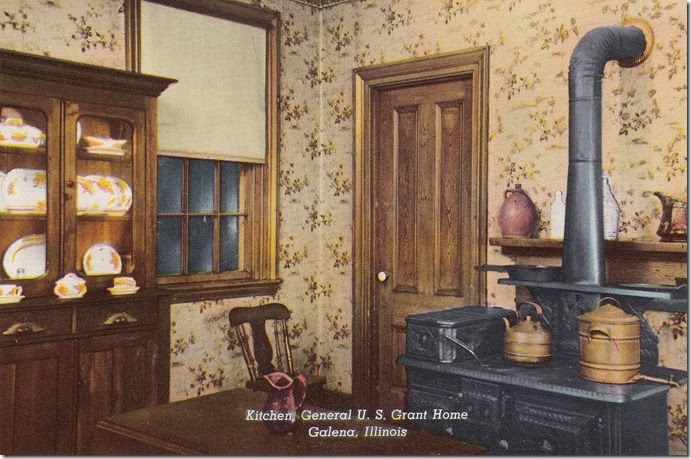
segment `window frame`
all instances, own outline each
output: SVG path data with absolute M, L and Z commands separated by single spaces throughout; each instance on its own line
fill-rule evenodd
M 280 14 L 273 10 L 228 0 L 217 0 L 213 2 L 200 2 L 196 0 L 125 0 L 126 40 L 127 65 L 129 70 L 141 72 L 140 42 L 141 2 L 146 1 L 266 29 L 266 160 L 264 164 L 241 162 L 241 184 L 240 197 L 247 212 L 245 224 L 244 256 L 240 264 L 248 268 L 244 273 L 196 274 L 183 276 L 157 275 L 157 262 L 149 263 L 151 271 L 147 277 L 155 279 L 158 286 L 173 291 L 173 300 L 225 298 L 276 294 L 281 281 L 277 276 L 278 268 L 278 156 L 279 122 L 278 124 Z M 147 208 L 156 209 L 148 219 L 147 242 L 147 252 L 157 259 L 156 227 L 158 218 L 156 185 L 152 187 Z M 147 148 L 151 153 L 147 155 L 147 183 L 157 184 L 158 152 L 155 138 L 147 140 Z M 191 154 L 187 159 L 202 159 Z M 153 117 L 148 122 L 155 125 L 156 121 Z

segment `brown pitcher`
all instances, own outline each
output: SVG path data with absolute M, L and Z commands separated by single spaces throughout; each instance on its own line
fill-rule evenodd
M 299 414 L 305 399 L 307 385 L 305 377 L 300 374 L 292 376 L 281 372 L 273 372 L 264 376 L 270 385 L 272 390 L 268 394 L 264 407 L 264 422 L 270 432 L 279 434 L 290 432 L 296 425 L 299 418 Z
M 658 197 L 662 204 L 662 214 L 659 227 L 656 234 L 661 237 L 662 242 L 685 241 L 687 238 L 687 201 L 683 199 L 669 196 L 661 192 L 654 192 L 654 195 Z
M 501 232 L 504 237 L 531 237 L 533 233 L 537 228 L 538 220 L 537 210 L 533 202 L 525 193 L 522 189 L 520 184 L 516 184 L 514 189 L 508 189 L 505 193 L 505 198 L 500 210 L 499 221 Z

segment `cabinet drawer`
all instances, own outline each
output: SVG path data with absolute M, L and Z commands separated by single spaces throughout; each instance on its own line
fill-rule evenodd
M 17 311 L 0 313 L 0 342 L 23 341 L 47 336 L 68 335 L 72 332 L 72 315 L 70 307 L 63 309 L 40 310 L 28 311 Z
M 158 314 L 157 305 L 141 301 L 143 302 L 129 302 L 107 303 L 102 305 L 90 306 L 85 306 L 77 308 L 77 332 L 81 333 L 114 329 L 154 325 L 158 323 Z

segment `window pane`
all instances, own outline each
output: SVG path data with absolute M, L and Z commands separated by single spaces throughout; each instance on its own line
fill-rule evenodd
M 158 159 L 158 213 L 178 213 L 182 211 L 183 166 L 183 159 L 160 156 Z
M 214 194 L 216 161 L 204 160 L 190 160 L 189 167 L 189 176 L 188 180 L 189 186 L 189 212 L 193 213 L 198 212 L 212 212 L 214 205 Z
M 221 212 L 237 212 L 239 208 L 239 197 L 238 193 L 239 187 L 240 164 L 233 162 L 222 162 L 221 171 Z
M 182 218 L 178 217 L 162 217 L 158 219 L 157 232 L 157 271 L 159 275 L 182 274 Z
M 214 243 L 214 226 L 215 218 L 206 216 L 202 217 L 192 217 L 189 219 L 188 238 L 188 271 L 190 274 L 197 273 L 211 273 L 213 269 Z
M 238 256 L 239 252 L 238 239 L 238 217 L 233 216 L 231 217 L 223 217 L 221 221 L 221 248 L 220 271 L 234 271 L 238 270 Z

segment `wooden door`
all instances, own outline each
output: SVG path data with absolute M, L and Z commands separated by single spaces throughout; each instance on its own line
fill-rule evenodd
M 155 331 L 123 333 L 87 338 L 80 341 L 79 358 L 79 382 L 77 440 L 77 453 L 83 453 L 87 450 L 97 422 L 111 414 L 124 412 L 156 404 L 157 400 L 156 385 L 156 369 L 158 350 Z
M 73 388 L 74 388 L 74 341 L 63 341 L 54 343 L 30 344 L 18 346 L 5 347 L 0 350 L 0 454 L 15 455 L 60 455 L 73 454 L 73 428 L 75 416 Z
M 472 194 L 472 78 L 461 78 L 456 80 L 384 90 L 380 93 L 377 114 L 378 154 L 375 159 L 374 190 L 375 251 L 374 266 L 377 272 L 375 297 L 379 328 L 379 405 L 384 408 L 404 407 L 405 369 L 395 361 L 405 350 L 405 319 L 408 315 L 466 305 L 476 302 L 479 297 L 472 254 L 478 251 L 478 241 L 472 238 L 471 198 Z

